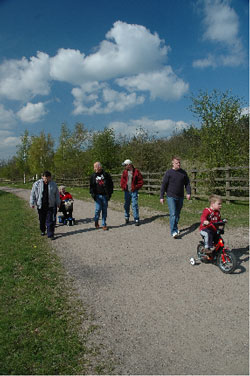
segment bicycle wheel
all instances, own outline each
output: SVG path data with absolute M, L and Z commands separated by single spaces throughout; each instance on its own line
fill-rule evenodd
M 222 251 L 219 252 L 217 259 L 217 264 L 220 269 L 223 273 L 229 274 L 233 272 L 236 268 L 237 264 L 237 261 L 235 256 L 231 251 L 227 250 L 225 250 L 223 255 Z
M 203 243 L 199 243 L 197 247 L 197 257 L 200 259 L 204 257 L 204 245 Z

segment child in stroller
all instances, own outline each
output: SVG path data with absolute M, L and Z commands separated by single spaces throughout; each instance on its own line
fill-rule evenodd
M 71 194 L 65 190 L 67 188 L 64 186 L 60 186 L 59 189 L 61 204 L 58 211 L 63 213 L 63 215 L 58 217 L 60 223 L 71 225 L 75 224 L 75 218 L 72 217 L 73 207 L 73 198 Z

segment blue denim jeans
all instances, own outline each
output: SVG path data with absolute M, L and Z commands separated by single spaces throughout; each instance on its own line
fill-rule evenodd
M 102 226 L 106 226 L 107 213 L 108 203 L 107 197 L 104 195 L 96 195 L 95 216 L 95 221 L 96 223 L 99 219 L 101 211 L 102 213 Z
M 184 198 L 180 198 L 168 197 L 167 195 L 167 200 L 169 209 L 170 219 L 170 225 L 171 235 L 178 232 L 178 224 L 180 216 L 180 214 L 183 204 Z
M 125 191 L 124 192 L 124 197 L 125 201 L 124 205 L 125 213 L 125 218 L 128 219 L 129 219 L 130 215 L 130 205 L 132 200 L 132 208 L 134 220 L 139 220 L 139 216 L 138 197 L 138 192 L 137 190 L 133 192 Z

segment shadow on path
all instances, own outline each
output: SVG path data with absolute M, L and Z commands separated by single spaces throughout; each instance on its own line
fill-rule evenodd
M 163 214 L 161 215 L 157 215 L 147 218 L 141 219 L 140 222 L 140 226 L 143 225 L 150 223 L 160 218 L 169 216 L 169 214 Z M 135 221 L 133 220 L 132 220 L 128 223 L 124 223 L 116 226 L 114 225 L 108 226 L 110 229 L 119 228 L 121 227 L 135 225 Z
M 76 234 L 88 232 L 93 230 L 97 231 L 98 230 L 94 227 L 79 230 L 75 229 L 75 226 L 80 223 L 84 224 L 93 223 L 94 223 L 94 219 L 92 218 L 85 218 L 83 219 L 78 219 L 76 220 L 76 224 L 74 227 L 74 229 L 70 226 L 71 231 L 70 231 L 63 233 L 57 232 L 55 238 L 57 238 L 69 236 Z M 152 222 L 162 217 L 166 217 L 170 215 L 168 214 L 163 214 L 161 215 L 157 215 L 147 218 L 140 220 L 140 225 L 144 225 Z M 136 222 L 132 221 L 131 222 L 118 225 L 108 225 L 108 230 L 125 227 L 126 226 L 134 226 Z M 58 231 L 62 225 L 56 225 L 57 231 Z M 99 231 L 103 229 L 100 225 Z
M 241 264 L 243 264 L 249 261 L 249 246 L 248 246 L 245 248 L 232 249 L 232 251 L 236 257 L 237 261 L 237 268 L 235 272 L 232 274 L 240 274 L 246 272 L 246 268 Z M 242 256 L 246 256 L 242 258 L 241 258 Z M 240 270 L 237 272 L 238 268 Z
M 201 222 L 196 222 L 198 223 L 195 223 L 188 227 L 184 229 L 180 230 L 180 235 L 179 233 L 178 239 L 180 239 L 185 236 L 195 231 L 199 227 L 200 223 Z

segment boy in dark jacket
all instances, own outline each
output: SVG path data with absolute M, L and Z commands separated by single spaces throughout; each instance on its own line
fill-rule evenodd
M 131 160 L 127 159 L 121 164 L 126 167 L 122 174 L 121 179 L 120 185 L 124 193 L 124 197 L 125 201 L 124 205 L 125 213 L 125 222 L 129 224 L 130 209 L 130 205 L 132 200 L 132 208 L 136 226 L 139 226 L 139 218 L 138 195 L 138 191 L 143 185 L 143 178 L 139 170 L 134 167 Z
M 113 182 L 110 174 L 104 171 L 100 162 L 94 162 L 94 172 L 91 176 L 90 181 L 90 193 L 96 203 L 95 208 L 95 227 L 99 229 L 99 220 L 100 214 L 102 211 L 102 224 L 103 230 L 107 230 L 107 223 L 106 225 L 107 214 L 108 202 L 113 192 Z

